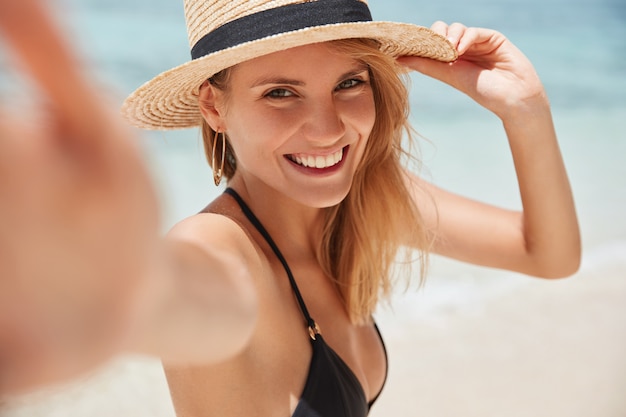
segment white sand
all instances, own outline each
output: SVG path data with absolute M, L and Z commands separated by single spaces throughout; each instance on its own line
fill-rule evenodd
M 552 282 L 515 276 L 503 285 L 496 281 L 502 273 L 458 266 L 465 271 L 454 284 L 463 297 L 457 294 L 450 299 L 450 282 L 439 285 L 433 278 L 423 291 L 406 295 L 396 301 L 394 311 L 381 312 L 377 319 L 385 337 L 390 357 L 390 374 L 384 393 L 372 411 L 371 417 L 404 416 L 451 417 L 496 416 L 519 417 L 626 417 L 626 247 L 616 247 L 625 256 L 588 261 L 574 278 Z M 162 371 L 157 360 L 123 358 L 115 361 L 94 375 L 65 387 L 38 393 L 12 400 L 0 410 L 1 417 L 119 417 L 174 417 Z M 444 267 L 445 273 L 456 274 L 456 266 Z
M 402 320 L 400 308 L 396 308 L 395 320 L 401 321 L 385 334 L 390 354 L 390 375 L 384 394 L 371 413 L 371 417 L 404 416 L 471 417 L 475 416 L 540 417 L 626 417 L 626 249 L 622 261 L 601 267 L 587 264 L 576 277 L 561 281 L 523 280 L 509 293 L 495 294 L 478 306 L 440 309 L 438 313 L 423 319 Z M 391 321 L 395 317 L 384 317 Z

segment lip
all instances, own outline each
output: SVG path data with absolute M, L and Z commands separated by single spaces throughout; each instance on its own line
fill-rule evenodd
M 345 162 L 347 158 L 350 146 L 346 145 L 343 149 L 343 155 L 341 160 L 336 164 L 332 166 L 324 168 L 306 167 L 295 162 L 286 155 L 284 157 L 290 164 L 298 170 L 309 175 L 313 175 L 322 176 L 331 174 L 341 169 Z

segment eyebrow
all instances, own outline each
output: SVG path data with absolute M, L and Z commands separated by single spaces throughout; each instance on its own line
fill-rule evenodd
M 257 87 L 265 85 L 270 85 L 274 84 L 287 85 L 301 86 L 305 84 L 305 83 L 299 80 L 292 79 L 280 77 L 269 77 L 263 78 L 257 80 L 252 83 L 251 87 Z
M 281 77 L 274 77 L 270 76 L 265 78 L 260 78 L 254 81 L 251 85 L 252 88 L 267 85 L 283 85 L 302 86 L 306 84 L 300 80 Z M 338 82 L 346 79 L 360 74 L 363 72 L 368 70 L 370 68 L 365 64 L 359 64 L 358 66 L 351 70 L 345 73 L 338 77 Z

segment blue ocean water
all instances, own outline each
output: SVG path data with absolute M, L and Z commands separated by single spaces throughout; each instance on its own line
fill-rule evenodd
M 504 33 L 533 61 L 545 85 L 552 103 L 557 129 L 576 198 L 586 247 L 594 248 L 626 241 L 626 165 L 626 2 L 622 0 L 453 0 L 442 2 L 407 0 L 371 0 L 370 5 L 375 19 L 410 22 L 429 26 L 434 20 L 459 21 L 471 26 L 491 27 Z M 190 59 L 181 0 L 58 0 L 53 3 L 70 39 L 75 44 L 97 83 L 120 103 L 128 93 L 155 75 Z M 519 206 L 512 163 L 499 121 L 463 95 L 433 80 L 414 75 L 411 99 L 413 106 L 412 119 L 418 131 L 429 139 L 422 144 L 422 155 L 429 177 L 438 184 L 468 196 L 511 207 Z M 147 155 L 163 197 L 166 226 L 200 209 L 218 193 L 211 183 L 211 174 L 203 159 L 197 131 L 187 130 L 179 132 L 144 133 Z M 2 78 L 8 77 L 3 69 Z

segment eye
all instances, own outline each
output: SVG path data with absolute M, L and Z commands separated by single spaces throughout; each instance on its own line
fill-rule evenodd
M 343 81 L 337 86 L 337 90 L 345 89 L 349 89 L 357 86 L 363 83 L 365 81 L 358 79 L 350 79 Z
M 290 97 L 294 96 L 293 92 L 290 91 L 286 89 L 281 88 L 277 88 L 272 90 L 265 94 L 266 97 L 273 98 L 283 98 Z

